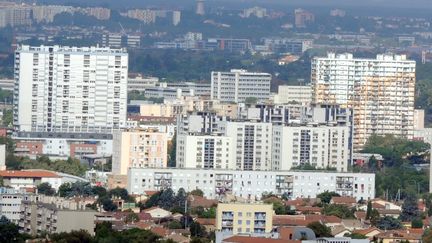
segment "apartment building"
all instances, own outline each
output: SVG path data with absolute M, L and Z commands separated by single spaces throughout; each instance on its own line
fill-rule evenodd
M 248 121 L 243 122 L 239 121 L 226 121 L 219 124 L 221 132 L 228 136 L 233 138 L 232 148 L 235 152 L 235 161 L 236 169 L 241 170 L 271 170 L 272 136 L 272 123 L 264 123 Z
M 177 168 L 195 168 L 210 169 L 214 168 L 223 169 L 236 169 L 235 158 L 234 139 L 229 136 L 224 136 L 220 134 L 205 135 L 192 133 L 190 134 L 179 134 L 177 138 L 177 147 L 176 152 Z
M 230 233 L 234 235 L 241 234 L 261 234 L 270 233 L 273 228 L 273 215 L 274 213 L 272 204 L 258 204 L 250 203 L 246 204 L 240 203 L 219 203 L 217 207 L 216 214 L 216 230 L 226 233 Z
M 128 62 L 128 55 L 126 50 L 95 47 L 75 47 L 45 46 L 35 47 L 23 45 L 19 46 L 15 54 L 14 126 L 14 130 L 18 131 L 35 132 L 104 132 L 109 133 L 113 130 L 123 127 L 126 123 Z
M 128 91 L 134 91 L 132 90 L 143 92 L 147 89 L 145 88 L 154 87 L 158 84 L 159 80 L 159 78 L 155 77 L 144 77 L 141 75 L 136 75 L 138 76 L 128 78 L 128 82 L 127 87 L 128 87 Z
M 132 129 L 127 131 L 115 131 L 113 135 L 113 147 L 112 170 L 113 174 L 122 175 L 127 175 L 127 170 L 130 166 L 135 167 L 153 167 L 162 168 L 167 166 L 167 151 L 168 137 L 167 133 L 157 131 L 157 130 Z
M 294 103 L 306 105 L 312 103 L 312 87 L 309 85 L 282 85 L 278 86 L 278 91 L 277 95 L 275 95 L 274 99 L 274 103 L 277 104 L 281 104 Z
M 97 154 L 107 156 L 112 156 L 113 142 L 112 134 L 96 133 L 73 133 L 51 132 L 17 132 L 13 138 L 16 142 L 16 145 L 14 153 L 18 156 L 27 156 L 31 158 L 36 158 L 37 156 L 46 155 L 53 159 L 67 159 L 68 157 L 80 159 L 88 155 L 93 155 Z
M 130 193 L 135 194 L 142 194 L 146 191 L 159 190 L 171 188 L 175 191 L 183 187 L 188 192 L 198 188 L 203 191 L 205 197 L 215 199 L 221 199 L 228 195 L 232 195 L 253 201 L 260 199 L 263 193 L 272 193 L 278 195 L 284 195 L 291 199 L 300 198 L 314 198 L 319 194 L 326 191 L 333 191 L 343 196 L 353 197 L 357 199 L 369 200 L 375 198 L 375 174 L 369 173 L 350 173 L 315 171 L 248 171 L 217 169 L 209 169 L 205 170 L 201 169 L 165 168 L 135 168 L 131 167 L 128 172 L 127 181 L 127 188 Z
M 245 102 L 247 98 L 255 98 L 261 101 L 265 101 L 269 99 L 270 95 L 270 85 L 272 77 L 271 74 L 265 73 L 254 73 L 243 70 L 233 69 L 229 72 L 211 72 L 211 99 L 216 99 L 225 102 L 233 102 L 237 103 L 241 102 Z
M 231 120 L 229 116 L 220 116 L 214 112 L 208 111 L 200 111 L 198 112 L 193 112 L 185 115 L 181 115 L 177 116 L 177 134 L 182 134 L 197 133 L 208 134 L 219 133 L 221 132 L 219 124 L 222 122 Z
M 272 165 L 272 170 L 289 170 L 296 166 L 310 165 L 322 169 L 333 168 L 344 173 L 348 170 L 348 166 L 351 162 L 350 158 L 351 150 L 349 141 L 350 135 L 350 130 L 348 126 L 310 125 L 297 125 L 285 126 L 282 125 L 278 126 L 273 126 Z
M 354 124 L 353 141 L 355 150 L 361 149 L 371 135 L 376 134 L 380 135 L 391 134 L 408 138 L 412 138 L 413 134 L 414 120 L 415 74 L 416 61 L 407 60 L 405 55 L 388 55 L 380 54 L 374 59 L 367 59 L 353 58 L 352 54 L 341 54 L 329 53 L 327 57 L 317 57 L 312 60 L 312 70 L 311 79 L 314 91 L 313 101 L 317 103 L 332 104 L 338 104 L 344 107 L 352 108 L 354 113 L 353 126 Z
M 21 208 L 21 202 L 25 194 L 27 194 L 26 190 L 19 190 L 12 188 L 0 187 L 0 215 L 4 216 L 14 224 L 18 224 L 19 220 L 20 220 Z
M 92 234 L 95 226 L 94 221 L 94 217 L 97 212 L 86 208 L 86 203 L 93 203 L 84 199 L 79 200 L 62 198 L 60 197 L 51 197 L 40 195 L 25 195 L 21 205 L 21 215 L 19 223 L 20 231 L 27 234 L 36 235 L 45 232 L 49 234 L 64 232 L 69 232 L 73 230 L 85 230 Z

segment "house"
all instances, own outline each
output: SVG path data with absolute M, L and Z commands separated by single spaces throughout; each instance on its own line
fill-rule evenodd
M 2 177 L 4 186 L 13 188 L 18 190 L 28 188 L 35 188 L 42 183 L 47 182 L 54 188 L 58 188 L 61 184 L 61 177 L 54 172 L 48 171 L 26 171 L 8 170 L 0 171 L 0 177 Z
M 367 237 L 370 239 L 372 239 L 379 234 L 383 232 L 379 229 L 374 227 L 370 227 L 372 228 L 362 229 L 355 230 L 351 233 L 355 233 L 366 236 Z
M 216 220 L 213 218 L 197 218 L 195 221 L 199 223 L 203 226 L 205 226 L 206 230 L 206 231 L 210 232 L 215 230 L 216 229 L 215 224 L 216 226 Z
M 191 208 L 202 207 L 206 209 L 206 208 L 210 208 L 215 206 L 218 204 L 218 200 L 208 199 L 204 197 L 193 195 L 189 195 L 188 199 L 189 203 L 189 205 Z
M 144 213 L 151 214 L 149 215 L 153 218 L 151 219 L 162 219 L 167 218 L 172 216 L 172 213 L 169 211 L 163 209 L 159 207 L 153 207 L 143 210 Z
M 346 233 L 347 234 L 351 234 L 351 232 L 348 228 L 347 230 L 343 225 L 340 225 L 336 226 L 332 228 L 331 229 L 331 234 L 335 237 L 344 237 Z
M 166 240 L 171 240 L 178 243 L 189 243 L 190 241 L 190 239 L 189 238 L 184 236 L 180 234 L 174 233 L 171 234 L 163 238 Z
M 330 204 L 344 205 L 348 207 L 355 207 L 357 203 L 356 199 L 352 197 L 332 197 L 331 201 L 330 199 Z
M 378 213 L 379 211 L 380 216 L 389 216 L 394 218 L 398 218 L 401 212 L 400 210 L 390 209 L 377 209 Z
M 316 236 L 314 232 L 310 229 L 306 227 L 279 227 L 277 230 L 279 234 L 279 238 L 281 239 L 296 240 L 312 240 L 316 239 Z
M 341 221 L 342 226 L 343 226 L 350 231 L 352 231 L 358 229 L 363 229 L 366 227 L 359 221 L 361 220 L 353 219 L 342 219 L 342 223 Z
M 383 232 L 375 236 L 378 242 L 387 243 L 399 242 L 404 241 L 408 241 L 411 243 L 421 243 L 422 241 L 422 234 L 414 233 L 413 233 L 408 230 L 393 230 L 389 231 Z
M 222 240 L 222 243 L 268 243 L 301 243 L 301 241 L 291 240 L 277 239 L 260 237 L 244 236 L 233 236 Z
M 356 218 L 357 219 L 363 221 L 366 219 L 366 212 L 362 211 L 356 211 L 354 214 L 354 215 Z

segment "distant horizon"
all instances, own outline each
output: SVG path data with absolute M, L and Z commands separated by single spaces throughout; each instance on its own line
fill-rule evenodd
M 365 0 L 361 1 L 355 0 L 205 0 L 205 4 L 208 6 L 217 6 L 224 5 L 228 8 L 235 7 L 249 7 L 252 5 L 258 5 L 262 7 L 281 6 L 293 6 L 326 7 L 373 7 L 375 11 L 378 11 L 377 7 L 403 8 L 414 9 L 432 9 L 432 4 L 430 4 L 430 0 Z M 35 2 L 43 4 L 71 4 L 107 6 L 115 8 L 124 8 L 150 6 L 160 6 L 184 8 L 190 8 L 195 5 L 196 0 L 124 0 L 120 2 L 117 0 L 41 0 Z M 381 10 L 386 11 L 386 8 Z

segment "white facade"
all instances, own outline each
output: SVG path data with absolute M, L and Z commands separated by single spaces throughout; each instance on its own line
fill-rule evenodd
M 146 90 L 146 88 L 153 87 L 154 87 L 158 84 L 159 80 L 159 78 L 155 77 L 148 77 L 137 76 L 137 77 L 128 79 L 127 87 L 128 91 L 132 91 L 134 90 L 142 92 Z
M 159 190 L 171 188 L 176 192 L 179 188 L 183 188 L 188 192 L 198 188 L 204 192 L 204 196 L 210 198 L 219 198 L 225 195 L 233 195 L 253 200 L 260 199 L 263 193 L 272 193 L 278 195 L 286 195 L 290 198 L 315 198 L 320 193 L 327 191 L 333 191 L 341 195 L 346 196 L 354 197 L 358 200 L 362 199 L 367 200 L 375 198 L 375 175 L 363 173 L 348 173 L 328 172 L 306 171 L 299 172 L 291 171 L 243 171 L 210 169 L 212 170 L 192 169 L 181 169 L 167 168 L 163 169 L 143 168 L 130 168 L 128 172 L 128 191 L 133 194 L 142 194 L 148 190 Z
M 213 168 L 224 169 L 236 169 L 235 158 L 234 138 L 228 136 L 214 135 L 192 135 L 180 134 L 177 138 L 177 148 L 176 150 L 177 168 L 198 168 L 209 169 Z
M 211 99 L 216 99 L 225 102 L 237 102 L 235 103 L 244 102 L 248 98 L 256 98 L 260 101 L 268 100 L 270 96 L 270 85 L 272 77 L 271 74 L 265 73 L 256 73 L 248 72 L 245 70 L 239 70 L 233 69 L 229 72 L 211 72 Z
M 312 87 L 309 85 L 300 86 L 290 85 L 282 85 L 278 86 L 278 92 L 274 99 L 274 103 L 277 104 L 297 103 L 304 104 L 310 104 L 312 101 Z
M 75 47 L 43 46 L 37 47 L 19 46 L 15 54 L 14 127 L 18 131 L 98 132 L 111 131 L 126 125 L 127 99 L 128 53 L 123 49 L 116 49 L 93 47 L 79 48 Z
M 272 154 L 273 158 L 272 163 L 273 170 L 289 170 L 293 167 L 299 166 L 307 164 L 321 169 L 334 168 L 338 171 L 346 172 L 350 161 L 349 134 L 350 130 L 348 126 L 273 126 L 273 135 Z
M 353 142 L 355 151 L 361 149 L 369 137 L 373 134 L 383 135 L 388 134 L 409 138 L 413 137 L 414 120 L 415 74 L 416 62 L 407 60 L 405 55 L 377 55 L 377 59 L 365 59 L 353 58 L 353 54 L 342 54 L 338 55 L 331 53 L 326 57 L 316 57 L 312 61 L 311 81 L 314 89 L 313 102 L 318 103 L 337 104 L 354 109 L 354 129 Z
M 272 123 L 248 122 L 234 122 L 226 121 L 219 123 L 220 131 L 233 139 L 232 148 L 235 152 L 235 159 L 236 169 L 241 170 L 271 170 L 272 136 Z
M 18 190 L 11 188 L 0 187 L 0 215 L 4 216 L 9 219 L 12 223 L 17 224 L 18 224 L 20 217 L 21 211 L 20 206 L 21 208 L 21 202 L 25 193 L 25 190 Z

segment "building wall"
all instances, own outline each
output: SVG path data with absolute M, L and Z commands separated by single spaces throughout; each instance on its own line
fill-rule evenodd
M 47 155 L 51 157 L 58 157 L 63 158 L 72 157 L 80 159 L 84 154 L 94 154 L 96 153 L 108 156 L 112 154 L 113 144 L 112 140 L 109 136 L 107 139 L 91 138 L 85 138 L 81 139 L 76 136 L 76 138 L 45 138 L 36 136 L 34 137 L 16 137 L 17 143 L 15 153 L 30 156 L 43 155 Z
M 289 170 L 293 167 L 307 164 L 323 169 L 330 168 L 334 168 L 338 171 L 345 172 L 348 170 L 348 165 L 350 162 L 350 152 L 349 141 L 350 131 L 348 126 L 323 126 L 273 126 L 272 163 L 273 170 Z
M 114 174 L 126 175 L 128 167 L 132 166 L 137 167 L 167 167 L 167 149 L 168 139 L 166 133 L 148 130 L 149 131 L 141 131 L 137 130 L 135 131 L 118 131 L 114 132 L 114 136 L 113 164 L 112 170 Z
M 145 168 L 130 168 L 128 172 L 127 181 L 128 183 L 127 188 L 130 193 L 137 194 L 141 194 L 149 190 L 161 190 L 167 188 L 171 188 L 175 191 L 183 187 L 186 191 L 191 191 L 198 188 L 201 189 L 206 197 L 216 199 L 228 195 L 233 195 L 252 200 L 256 200 L 260 199 L 263 193 L 273 193 L 277 195 L 285 195 L 290 198 L 314 198 L 320 193 L 327 191 L 334 191 L 341 195 L 346 196 L 354 197 L 358 200 L 362 199 L 367 200 L 375 197 L 375 174 L 357 173 L 321 172 L 313 171 L 249 171 L 229 170 L 211 169 L 207 170 L 197 169 L 179 169 L 167 168 L 163 169 Z
M 277 104 L 284 104 L 288 103 L 293 102 L 304 104 L 310 104 L 312 101 L 312 88 L 310 85 L 300 86 L 284 85 L 282 85 L 278 87 L 278 92 L 276 97 L 275 98 L 274 102 Z
M 94 218 L 97 212 L 93 211 L 81 211 L 83 210 L 71 211 L 62 210 L 57 212 L 57 228 L 55 232 L 69 232 L 73 230 L 81 230 L 81 229 L 85 230 L 91 234 L 94 234 L 94 229 L 95 227 Z
M 272 77 L 269 73 L 251 73 L 244 70 L 236 70 L 234 69 L 229 72 L 211 72 L 211 98 L 219 100 L 223 102 L 244 102 L 248 98 L 256 98 L 260 101 L 268 100 L 270 96 L 270 85 Z
M 9 219 L 12 223 L 18 224 L 20 218 L 21 210 L 21 200 L 23 199 L 23 195 L 19 193 L 11 193 L 7 192 L 3 193 L 4 192 L 0 191 L 0 214 L 5 217 Z
M 249 204 L 227 203 L 219 203 L 217 207 L 216 218 L 216 230 L 224 232 L 232 232 L 233 235 L 240 234 L 244 234 L 253 233 L 257 234 L 270 233 L 273 227 L 273 221 L 272 223 L 273 213 L 273 204 Z
M 233 139 L 232 150 L 236 151 L 235 158 L 236 168 L 239 170 L 271 170 L 272 136 L 272 123 L 244 122 L 234 122 L 226 121 L 219 124 L 221 131 L 222 132 Z
M 51 46 L 53 47 L 40 47 L 20 46 L 15 55 L 15 88 L 17 92 L 14 96 L 14 107 L 17 111 L 14 115 L 14 125 L 16 130 L 23 131 L 93 132 L 108 131 L 125 126 L 126 120 L 127 90 L 128 56 L 125 50 L 93 47 L 85 48 Z
M 234 169 L 236 166 L 234 162 L 235 160 L 235 151 L 233 148 L 233 141 L 232 137 L 216 135 L 188 135 L 180 134 L 177 138 L 177 148 L 176 152 L 177 168 L 200 168 L 207 169 L 211 168 L 228 169 Z

